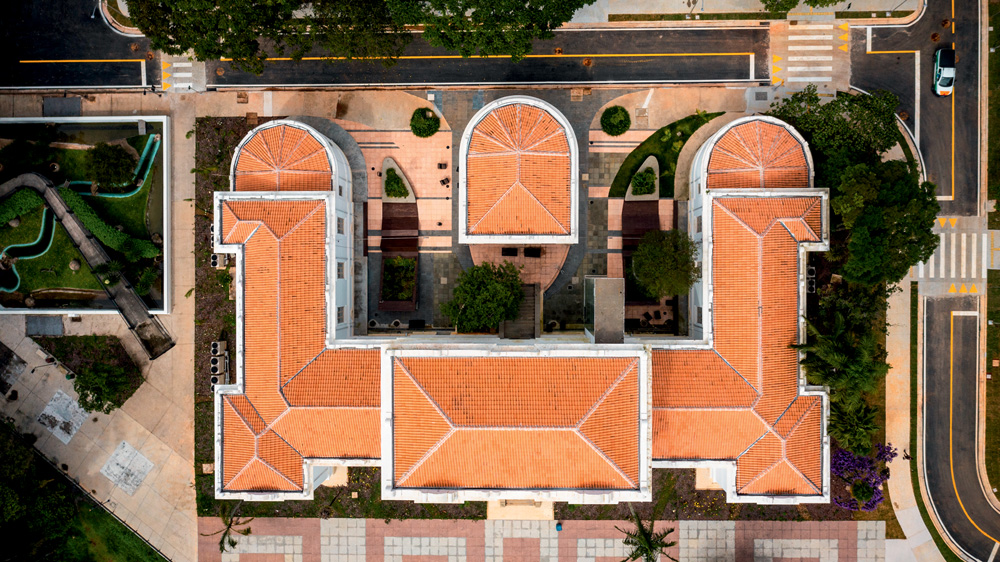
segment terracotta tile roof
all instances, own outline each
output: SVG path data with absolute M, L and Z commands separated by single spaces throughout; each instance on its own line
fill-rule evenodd
M 811 495 L 822 494 L 822 399 L 818 396 L 799 396 L 798 355 L 791 345 L 798 342 L 798 242 L 820 240 L 822 210 L 820 197 L 726 197 L 713 199 L 712 212 L 712 313 L 714 351 L 654 351 L 652 355 L 653 385 L 653 459 L 695 460 L 699 459 L 736 460 L 738 494 Z
M 523 103 L 500 106 L 485 116 L 473 129 L 467 160 L 467 228 L 469 234 L 500 234 L 523 235 L 529 234 L 562 235 L 571 232 L 571 163 L 567 132 L 549 112 Z
M 395 486 L 413 488 L 502 488 L 638 489 L 639 483 L 639 386 L 637 358 L 396 358 L 393 365 L 393 461 Z
M 371 459 L 380 456 L 378 349 L 325 349 L 326 322 L 325 279 L 327 226 L 324 200 L 228 200 L 221 203 L 223 242 L 243 244 L 243 292 L 237 297 L 243 300 L 243 394 L 223 397 L 223 488 L 228 491 L 301 491 L 303 484 L 303 458 Z
M 332 168 L 330 158 L 324 145 L 307 130 L 289 125 L 284 124 L 258 129 L 236 154 L 235 181 L 235 191 L 323 191 L 332 189 Z
M 768 188 L 809 188 L 809 171 L 805 148 L 788 129 L 783 126 L 761 120 L 753 120 L 731 128 L 718 139 L 709 157 L 707 189 Z

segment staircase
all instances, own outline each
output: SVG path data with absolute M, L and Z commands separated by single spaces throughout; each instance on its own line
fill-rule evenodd
M 522 289 L 524 296 L 518 311 L 518 315 L 515 320 L 502 322 L 500 328 L 500 337 L 510 339 L 530 339 L 540 337 L 541 329 L 541 310 L 542 296 L 540 292 L 540 284 L 523 284 Z

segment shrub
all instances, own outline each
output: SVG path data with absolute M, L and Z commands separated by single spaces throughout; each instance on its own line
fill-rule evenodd
M 883 485 L 889 478 L 890 472 L 887 465 L 897 456 L 897 449 L 890 444 L 877 443 L 874 457 L 852 453 L 842 449 L 836 449 L 833 453 L 831 461 L 831 474 L 847 484 L 849 496 L 836 496 L 832 498 L 834 504 L 852 511 L 874 511 L 884 499 Z
M 87 151 L 87 173 L 89 178 L 101 187 L 108 188 L 122 187 L 128 184 L 132 178 L 136 168 L 136 160 L 124 147 L 105 143 L 99 143 Z
M 762 3 L 766 10 L 770 12 L 787 12 L 792 10 L 799 4 L 799 0 L 762 0 Z
M 80 405 L 87 411 L 97 411 L 108 413 L 123 405 L 142 383 L 142 375 L 123 347 L 119 338 L 112 336 L 66 336 L 64 337 L 39 337 L 34 340 L 57 359 L 75 373 L 74 388 L 80 397 Z
M 496 265 L 488 262 L 469 268 L 461 273 L 453 293 L 453 298 L 442 306 L 442 312 L 449 317 L 459 332 L 487 331 L 498 328 L 502 321 L 516 319 L 519 307 L 523 299 L 519 269 L 506 260 L 502 265 Z
M 0 201 L 0 225 L 5 224 L 11 220 L 35 209 L 44 204 L 44 200 L 34 189 L 28 188 L 22 188 Z
M 407 301 L 413 298 L 416 282 L 416 259 L 397 256 L 385 260 L 383 267 L 381 297 L 385 301 Z
M 413 112 L 410 123 L 411 131 L 417 136 L 423 138 L 429 137 L 437 133 L 440 127 L 440 119 L 430 108 L 418 108 Z
M 628 131 L 631 125 L 631 120 L 628 110 L 621 106 L 616 105 L 605 109 L 601 117 L 601 127 L 604 132 L 611 136 L 619 136 Z
M 394 198 L 403 198 L 408 197 L 409 193 L 401 177 L 394 168 L 389 168 L 386 173 L 385 184 L 385 191 L 388 196 Z
M 695 254 L 696 248 L 694 242 L 684 231 L 676 230 L 646 232 L 632 256 L 632 270 L 638 283 L 651 295 L 659 299 L 687 293 L 700 274 L 700 270 L 695 263 Z
M 109 225 L 97 215 L 81 196 L 67 187 L 59 187 L 60 195 L 70 208 L 88 230 L 103 244 L 111 249 L 121 253 L 130 261 L 135 261 L 145 258 L 153 258 L 159 256 L 161 252 L 153 243 L 147 240 L 135 239 Z
M 656 175 L 654 171 L 651 167 L 648 167 L 635 175 L 632 180 L 632 191 L 633 195 L 645 195 L 653 193 L 655 190 L 655 185 Z

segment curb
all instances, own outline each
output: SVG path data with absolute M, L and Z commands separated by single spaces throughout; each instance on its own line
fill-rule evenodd
M 125 26 L 116 21 L 112 16 L 108 4 L 109 0 L 100 0 L 100 12 L 104 23 L 116 33 L 128 37 L 144 37 L 144 35 L 138 28 Z

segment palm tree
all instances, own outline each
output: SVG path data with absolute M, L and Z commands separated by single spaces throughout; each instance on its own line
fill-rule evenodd
M 851 400 L 837 401 L 831 401 L 831 406 L 828 424 L 828 432 L 838 443 L 842 447 L 861 455 L 867 455 L 871 447 L 871 436 L 880 429 L 876 419 L 878 408 L 866 404 L 861 398 Z
M 234 548 L 237 544 L 237 539 L 232 536 L 234 532 L 244 536 L 251 535 L 251 528 L 247 526 L 243 529 L 236 528 L 247 525 L 254 518 L 241 518 L 238 513 L 244 500 L 240 500 L 227 512 L 224 505 L 220 506 L 220 517 L 224 525 L 224 529 L 211 533 L 203 533 L 202 536 L 212 536 L 221 533 L 219 544 L 220 552 L 225 553 L 228 548 Z
M 671 560 L 678 561 L 663 550 L 677 545 L 675 541 L 667 541 L 666 537 L 673 532 L 673 528 L 658 532 L 654 532 L 654 519 L 650 520 L 648 528 L 635 512 L 633 506 L 629 502 L 629 508 L 636 527 L 634 531 L 626 531 L 616 526 L 617 530 L 625 534 L 624 543 L 632 549 L 629 555 L 623 562 L 629 562 L 641 559 L 645 562 L 657 562 L 659 555 L 662 554 Z
M 853 396 L 863 392 L 872 392 L 879 382 L 887 373 L 889 367 L 885 360 L 885 352 L 872 332 L 856 336 L 847 329 L 845 320 L 842 314 L 838 312 L 834 316 L 833 324 L 828 334 L 824 334 L 812 323 L 807 320 L 807 327 L 811 336 L 808 343 L 792 346 L 803 351 L 805 356 L 801 362 L 811 381 L 829 386 L 835 392 L 831 394 L 831 400 L 836 401 L 845 396 Z M 842 390 L 848 391 L 845 393 L 836 392 Z

